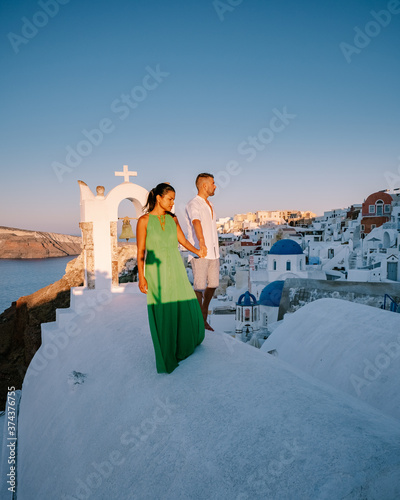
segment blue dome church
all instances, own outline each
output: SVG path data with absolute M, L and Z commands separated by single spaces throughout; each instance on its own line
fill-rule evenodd
M 259 305 L 255 296 L 248 291 L 247 291 L 239 297 L 236 306 L 236 334 L 239 335 L 243 333 L 246 336 L 254 331 L 259 329 Z
M 272 247 L 267 257 L 268 278 L 270 282 L 284 280 L 287 278 L 308 278 L 308 273 L 306 269 L 306 263 L 305 256 L 301 247 L 296 241 L 289 239 L 278 240 Z
M 284 284 L 284 280 L 278 280 L 272 282 L 265 286 L 260 295 L 259 301 L 260 311 L 260 322 L 263 327 L 267 328 L 269 324 L 273 323 L 277 321 L 279 308 L 280 303 Z

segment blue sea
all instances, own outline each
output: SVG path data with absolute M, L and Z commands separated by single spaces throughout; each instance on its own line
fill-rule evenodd
M 67 257 L 36 259 L 0 259 L 0 313 L 11 306 L 12 302 L 17 300 L 21 296 L 28 295 L 60 279 L 65 273 L 65 269 L 68 262 L 77 256 L 69 256 Z

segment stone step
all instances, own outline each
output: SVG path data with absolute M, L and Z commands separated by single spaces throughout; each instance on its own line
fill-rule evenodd
M 88 308 L 98 308 L 111 302 L 113 295 L 127 293 L 140 293 L 137 282 L 132 283 L 124 283 L 117 287 L 113 287 L 111 290 L 101 289 L 89 289 L 85 287 L 75 287 L 71 288 L 70 309 L 77 312 L 81 312 Z
M 41 326 L 41 337 L 42 345 L 44 345 L 49 342 L 51 342 L 54 337 L 55 334 L 59 329 L 56 322 L 51 322 L 47 323 L 42 323 Z
M 70 308 L 65 308 L 67 309 L 56 309 L 56 322 L 58 327 L 61 328 L 66 328 L 70 322 L 76 318 L 76 312 Z

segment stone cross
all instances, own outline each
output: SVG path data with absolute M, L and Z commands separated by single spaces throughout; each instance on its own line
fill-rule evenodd
M 130 182 L 129 177 L 132 176 L 137 176 L 137 172 L 134 172 L 128 171 L 128 165 L 124 165 L 123 168 L 123 172 L 119 172 L 115 171 L 115 176 L 123 176 L 124 178 L 124 182 Z

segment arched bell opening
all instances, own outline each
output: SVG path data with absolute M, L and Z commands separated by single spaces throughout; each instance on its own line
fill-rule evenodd
M 128 199 L 126 198 L 119 203 L 118 210 L 118 221 L 117 225 L 118 241 L 118 246 L 128 245 L 132 245 L 136 244 L 136 230 L 137 220 L 141 213 L 138 214 L 135 206 L 132 199 Z
M 133 282 L 137 280 L 137 270 L 136 261 L 137 251 L 136 234 L 137 220 L 142 214 L 142 205 L 136 200 L 132 198 L 124 198 L 118 205 L 117 212 L 118 220 L 111 222 L 110 226 L 112 255 L 112 282 L 113 286 L 117 286 L 121 283 Z

